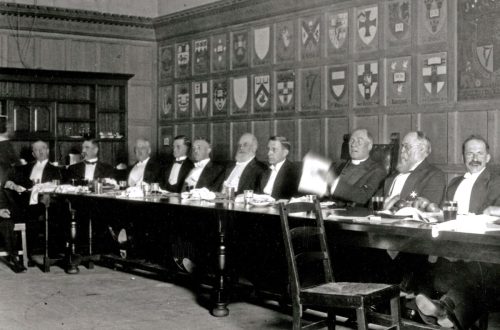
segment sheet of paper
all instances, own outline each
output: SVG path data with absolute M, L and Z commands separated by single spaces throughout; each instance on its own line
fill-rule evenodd
M 299 191 L 307 193 L 315 194 L 321 196 L 325 195 L 327 191 L 327 183 L 326 176 L 332 164 L 332 161 L 311 151 L 304 156 L 303 161 L 303 167 L 300 181 L 299 186 Z

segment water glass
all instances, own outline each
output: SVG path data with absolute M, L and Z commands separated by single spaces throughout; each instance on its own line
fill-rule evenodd
M 153 183 L 151 183 L 151 193 L 154 194 L 159 193 L 160 190 L 159 183 L 155 182 Z
M 443 204 L 443 217 L 444 221 L 454 220 L 457 218 L 458 204 L 456 201 L 445 201 Z
M 120 190 L 125 190 L 127 187 L 127 181 L 125 180 L 120 180 L 119 182 L 119 186 Z
M 253 197 L 253 190 L 244 190 L 244 198 L 245 204 L 249 204 L 251 201 Z
M 373 196 L 371 199 L 372 204 L 372 208 L 373 212 L 375 212 L 383 210 L 384 198 L 381 196 Z

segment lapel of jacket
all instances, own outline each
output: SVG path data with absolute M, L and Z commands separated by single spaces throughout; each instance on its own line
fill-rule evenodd
M 198 180 L 197 185 L 196 183 L 196 188 L 198 188 L 206 186 L 208 184 L 206 183 L 210 181 L 209 175 L 210 177 L 210 170 L 212 166 L 212 162 L 210 160 L 205 167 L 203 169 Z
M 289 162 L 286 158 L 285 161 L 280 169 L 277 174 L 274 183 L 272 191 L 273 196 L 278 195 L 280 195 L 276 193 L 280 192 L 278 190 L 286 181 L 284 180 L 288 169 L 289 163 Z
M 454 196 L 458 187 L 463 180 L 465 176 L 461 176 L 454 179 L 453 180 L 447 188 L 446 193 L 446 199 L 449 200 L 453 200 L 454 198 Z
M 403 199 L 407 199 L 407 198 L 414 190 L 418 195 L 418 181 L 422 180 L 424 171 L 427 169 L 428 165 L 427 161 L 424 159 L 410 174 L 405 183 L 402 190 L 400 195 L 402 200 Z
M 47 163 L 44 167 L 42 173 L 41 182 L 45 182 L 49 181 L 50 171 L 51 169 L 49 167 L 50 165 L 47 161 Z
M 395 173 L 391 175 L 384 181 L 384 197 L 389 197 L 390 191 L 390 190 L 395 179 L 398 174 L 399 173 Z
M 241 174 L 240 179 L 238 183 L 238 191 L 241 191 L 244 184 L 246 184 L 246 180 L 248 180 L 248 177 L 251 176 L 253 169 L 254 164 L 256 161 L 254 157 L 247 165 L 246 165 Z
M 489 183 L 490 179 L 490 171 L 486 168 L 480 175 L 475 182 L 472 188 L 471 195 L 469 203 L 469 212 L 477 212 L 482 211 L 483 207 L 487 201 L 488 195 L 487 197 Z

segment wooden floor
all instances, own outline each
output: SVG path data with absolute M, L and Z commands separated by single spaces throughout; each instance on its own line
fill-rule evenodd
M 163 281 L 101 267 L 90 270 L 80 267 L 81 271 L 79 275 L 67 275 L 59 267 L 52 267 L 50 273 L 43 273 L 37 268 L 29 268 L 28 272 L 23 274 L 15 274 L 0 261 L 0 330 L 36 329 L 169 329 L 291 329 L 292 317 L 277 311 L 275 305 L 257 305 L 245 302 L 238 302 L 230 304 L 230 315 L 223 318 L 214 318 L 192 292 L 188 288 Z M 343 326 L 338 329 L 348 329 Z

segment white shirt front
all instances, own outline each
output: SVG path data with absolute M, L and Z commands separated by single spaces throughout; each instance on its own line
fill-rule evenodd
M 264 194 L 271 195 L 277 175 L 279 171 L 283 165 L 286 159 L 274 165 L 270 165 L 271 173 L 271 174 L 265 187 L 263 190 Z
M 188 186 L 192 186 L 195 187 L 200 178 L 201 174 L 206 166 L 210 161 L 210 158 L 206 158 L 208 159 L 205 159 L 195 163 L 193 168 L 186 179 L 185 182 Z
M 85 161 L 90 162 L 93 164 L 89 164 L 85 163 L 85 170 L 84 179 L 88 181 L 92 181 L 94 178 L 94 174 L 96 166 L 96 162 L 98 161 L 98 158 L 93 158 Z
M 48 159 L 46 159 L 42 161 L 36 161 L 36 162 L 32 169 L 30 176 L 30 180 L 35 183 L 42 182 L 42 177 L 44 169 L 48 161 Z
M 150 158 L 148 156 L 148 158 L 142 161 L 138 161 L 134 166 L 130 172 L 129 174 L 128 183 L 129 187 L 132 187 L 141 185 L 143 181 L 145 168 Z
M 397 175 L 392 184 L 392 186 L 389 192 L 390 193 L 388 197 L 389 198 L 394 197 L 392 196 L 400 195 L 404 186 L 405 183 L 408 178 L 413 170 L 419 166 L 423 161 L 423 160 L 411 167 L 409 172 L 405 173 L 401 173 Z
M 170 185 L 174 185 L 177 184 L 178 180 L 179 173 L 182 166 L 182 163 L 175 163 L 178 162 L 182 162 L 188 157 L 186 156 L 182 156 L 184 157 L 180 157 L 176 158 L 176 162 L 172 165 L 171 172 L 170 172 L 168 181 Z
M 243 162 L 236 162 L 235 166 L 228 177 L 223 183 L 224 187 L 232 187 L 236 189 L 234 190 L 237 190 L 239 183 L 240 178 L 246 166 L 255 158 L 253 157 L 247 161 Z
M 469 172 L 465 173 L 464 178 L 460 183 L 457 188 L 454 195 L 453 200 L 457 202 L 458 206 L 457 214 L 468 214 L 469 212 L 470 200 L 473 186 L 477 179 L 484 170 L 484 167 L 481 171 L 473 174 Z

